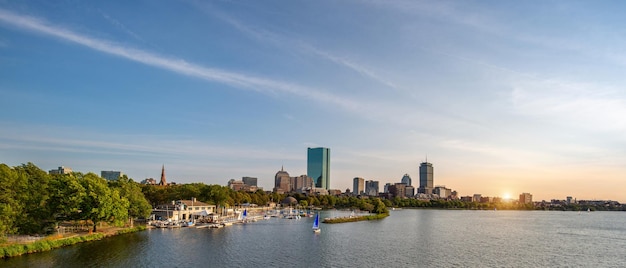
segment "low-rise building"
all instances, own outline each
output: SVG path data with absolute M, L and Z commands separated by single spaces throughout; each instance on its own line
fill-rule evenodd
M 54 174 L 70 174 L 72 171 L 72 169 L 68 167 L 61 166 L 57 169 L 49 170 L 49 174 L 53 175 Z
M 198 201 L 194 198 L 191 200 L 184 200 L 172 201 L 171 203 L 158 205 L 152 212 L 154 220 L 164 220 L 179 221 L 184 220 L 186 221 L 194 219 L 195 220 L 205 218 L 217 213 L 216 206 L 214 205 L 210 205 L 206 203 Z

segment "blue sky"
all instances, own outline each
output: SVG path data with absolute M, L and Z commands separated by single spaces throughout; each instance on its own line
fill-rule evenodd
M 514 196 L 526 191 L 537 199 L 564 198 L 569 195 L 581 199 L 609 199 L 626 201 L 620 189 L 626 189 L 626 93 L 624 89 L 626 60 L 626 30 L 621 1 L 374 1 L 154 1 L 118 2 L 32 1 L 24 2 L 0 1 L 0 161 L 13 166 L 30 161 L 47 170 L 62 165 L 81 171 L 121 170 L 138 181 L 148 177 L 159 178 L 161 165 L 165 164 L 169 181 L 220 184 L 246 176 L 259 177 L 259 185 L 271 190 L 274 174 L 283 166 L 292 175 L 306 174 L 306 147 L 331 147 L 331 188 L 351 188 L 354 177 L 397 183 L 406 172 L 417 182 L 419 163 L 427 158 L 435 167 L 435 184 L 448 186 L 463 195 Z

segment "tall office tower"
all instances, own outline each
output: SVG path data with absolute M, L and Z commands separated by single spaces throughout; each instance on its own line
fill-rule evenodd
M 432 194 L 433 187 L 434 185 L 433 181 L 434 177 L 433 172 L 433 165 L 430 163 L 426 162 L 422 162 L 420 165 L 419 170 L 420 176 L 419 181 L 420 179 L 420 185 L 418 189 L 418 193 L 427 194 Z
M 122 172 L 118 171 L 101 171 L 101 177 L 108 180 L 112 181 L 117 180 L 124 175 Z
M 401 180 L 401 183 L 403 183 L 407 185 L 408 186 L 412 186 L 412 180 L 410 176 L 408 175 L 410 174 L 404 174 L 404 175 Z
M 355 177 L 353 180 L 353 194 L 356 195 L 360 195 L 364 193 L 364 183 L 365 185 L 364 179 L 359 177 Z
M 328 190 L 330 189 L 330 148 L 317 147 L 319 148 L 308 148 L 307 153 L 307 175 L 313 179 L 314 184 L 316 188 L 322 188 Z
M 379 182 L 377 181 L 370 180 L 365 183 L 365 194 L 369 196 L 378 196 L 379 190 Z
M 281 167 L 281 170 L 276 173 L 275 178 L 275 183 L 274 192 L 285 193 L 285 192 L 289 192 L 291 189 L 291 183 L 289 174 L 285 171 L 283 167 Z

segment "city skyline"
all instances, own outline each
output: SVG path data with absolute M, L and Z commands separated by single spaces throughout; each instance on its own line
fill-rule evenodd
M 371 1 L 270 1 L 266 2 L 192 1 L 128 3 L 0 2 L 0 160 L 13 167 L 30 161 L 47 171 L 64 165 L 82 173 L 116 169 L 136 180 L 159 177 L 162 164 L 167 165 L 167 180 L 181 183 L 200 182 L 224 185 L 229 180 L 247 176 L 258 177 L 259 187 L 271 190 L 276 170 L 284 165 L 294 175 L 307 174 L 305 148 L 322 146 L 333 149 L 330 183 L 332 189 L 352 188 L 353 177 L 397 183 L 406 173 L 417 183 L 419 163 L 427 160 L 436 166 L 435 185 L 446 185 L 463 195 L 514 196 L 528 192 L 537 200 L 559 198 L 626 200 L 624 194 L 611 189 L 626 188 L 626 117 L 626 93 L 622 88 L 626 38 L 621 33 L 626 25 L 622 2 L 546 1 L 503 2 L 463 1 Z

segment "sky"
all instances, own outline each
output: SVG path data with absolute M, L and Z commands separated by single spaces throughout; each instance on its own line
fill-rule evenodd
M 0 162 L 12 166 L 32 162 L 47 171 L 63 165 L 79 172 L 121 171 L 137 181 L 158 177 L 164 164 L 168 181 L 227 185 L 228 180 L 245 176 L 258 177 L 260 187 L 271 190 L 276 172 L 283 168 L 293 176 L 306 174 L 307 147 L 328 147 L 331 151 L 331 188 L 345 190 L 356 176 L 385 183 L 398 183 L 406 172 L 418 184 L 420 163 L 426 160 L 434 165 L 434 183 L 456 190 L 460 195 L 513 196 L 529 191 L 535 200 L 565 199 L 567 195 L 579 199 L 608 199 L 626 202 L 626 153 L 626 19 L 623 15 L 626 3 L 617 1 L 395 1 L 379 0 L 263 1 L 0 1 Z

